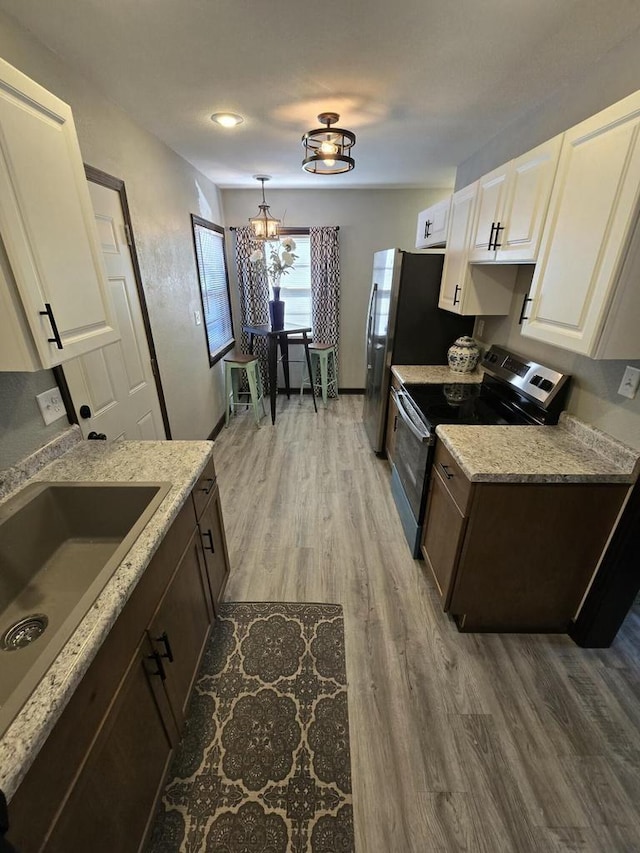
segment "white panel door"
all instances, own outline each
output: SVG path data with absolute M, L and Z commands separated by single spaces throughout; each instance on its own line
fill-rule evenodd
M 4 61 L 0 59 L 0 230 L 17 288 L 42 366 L 52 366 L 116 340 L 118 335 L 97 240 L 80 151 L 70 108 L 66 104 Z M 54 322 L 59 334 L 58 342 L 48 340 L 54 337 Z M 49 315 L 42 314 L 49 305 Z
M 92 415 L 88 419 L 80 417 L 80 423 L 85 439 L 90 431 L 106 434 L 108 439 L 165 439 L 165 433 L 152 368 L 151 361 L 126 233 L 119 195 L 115 190 L 90 182 L 88 184 L 121 338 L 118 342 L 73 360 L 64 365 L 64 370 L 76 410 L 80 416 L 80 406 L 88 405 Z
M 640 91 L 566 132 L 530 295 L 532 299 L 529 317 L 521 329 L 523 335 L 587 355 L 594 355 L 627 249 L 629 235 L 636 220 L 640 198 Z

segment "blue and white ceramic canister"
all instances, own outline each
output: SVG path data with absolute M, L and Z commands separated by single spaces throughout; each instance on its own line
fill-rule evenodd
M 453 372 L 460 373 L 470 373 L 475 369 L 480 355 L 480 350 L 474 339 L 468 336 L 463 336 L 456 339 L 452 346 L 449 349 L 447 354 L 449 367 Z

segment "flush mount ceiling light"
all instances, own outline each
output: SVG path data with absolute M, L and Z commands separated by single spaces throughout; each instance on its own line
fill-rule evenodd
M 270 215 L 270 206 L 265 202 L 264 183 L 270 180 L 270 176 L 264 175 L 255 175 L 254 178 L 262 183 L 262 203 L 258 204 L 259 212 L 256 216 L 249 219 L 249 223 L 253 229 L 255 237 L 260 241 L 271 240 L 275 240 L 278 238 L 280 221 Z
M 350 156 L 351 150 L 356 142 L 356 135 L 351 131 L 331 126 L 340 119 L 337 113 L 326 112 L 318 115 L 318 121 L 326 126 L 309 131 L 302 136 L 302 145 L 305 151 L 305 156 L 302 162 L 303 169 L 314 174 L 332 175 L 350 171 L 355 167 L 355 160 Z
M 211 120 L 225 128 L 232 128 L 242 123 L 244 119 L 241 115 L 227 112 L 219 112 L 211 115 Z

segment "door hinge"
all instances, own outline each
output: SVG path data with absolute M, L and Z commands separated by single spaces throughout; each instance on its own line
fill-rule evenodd
M 126 222 L 124 225 L 124 229 L 126 241 L 129 246 L 133 246 L 131 232 L 129 225 Z
M 155 359 L 156 358 L 150 358 L 150 362 L 152 370 L 152 373 L 155 378 L 158 378 L 158 374 L 157 363 Z

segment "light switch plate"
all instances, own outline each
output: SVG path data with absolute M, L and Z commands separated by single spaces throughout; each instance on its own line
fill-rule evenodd
M 58 386 L 51 389 L 36 396 L 36 400 L 40 409 L 45 425 L 49 425 L 58 419 L 65 416 L 66 412 Z
M 617 393 L 620 395 L 630 399 L 634 398 L 640 384 L 640 369 L 631 366 L 627 366 L 624 373 Z

